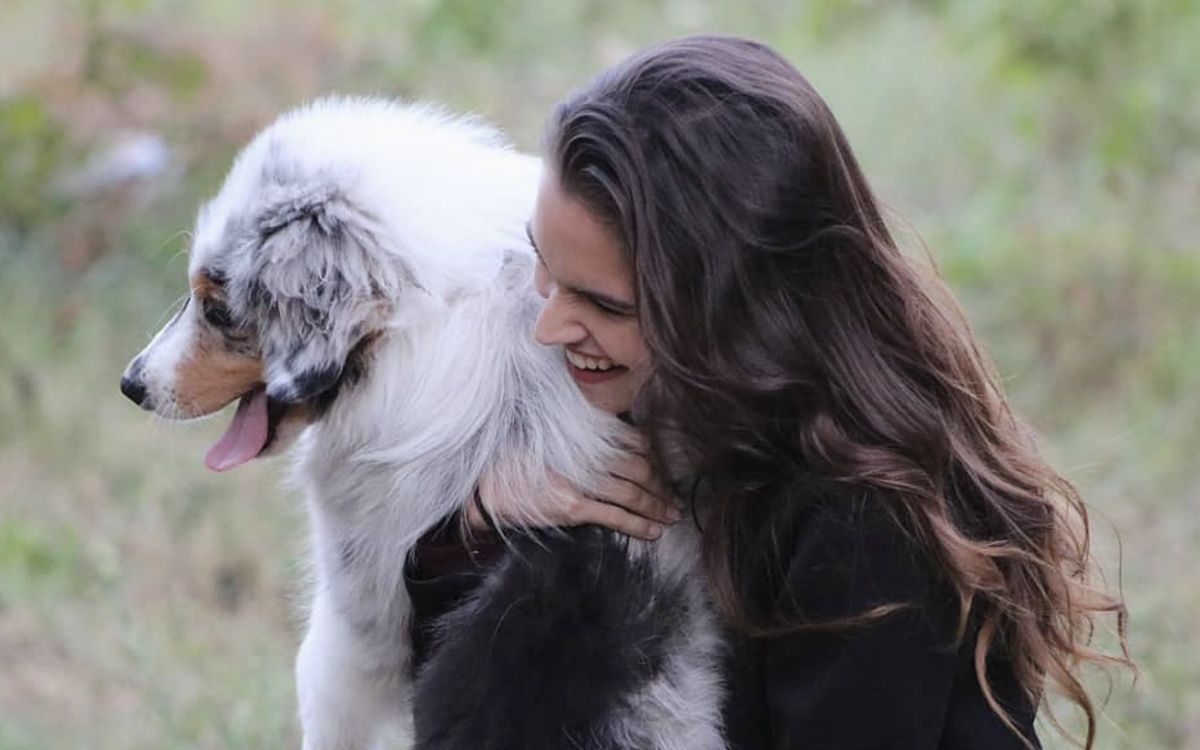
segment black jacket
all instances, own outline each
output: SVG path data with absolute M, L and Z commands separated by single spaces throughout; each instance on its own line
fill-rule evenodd
M 765 639 L 727 633 L 725 732 L 731 750 L 799 748 L 850 750 L 1016 750 L 1027 747 L 990 709 L 975 679 L 972 636 L 956 646 L 957 600 L 930 563 L 908 539 L 877 495 L 807 478 L 787 480 L 759 497 L 746 513 L 732 548 L 736 583 L 748 613 L 757 618 L 783 618 L 816 622 L 859 614 L 879 605 L 904 605 L 889 616 L 855 628 L 830 631 L 819 627 Z M 421 542 L 406 568 L 406 581 L 414 606 L 413 636 L 416 668 L 436 644 L 431 624 L 474 588 L 487 565 L 505 551 L 494 539 L 476 539 L 464 544 L 450 523 Z M 1017 685 L 1010 664 L 999 655 L 989 660 L 988 672 L 995 696 L 1033 747 L 1040 747 L 1033 726 L 1034 712 Z

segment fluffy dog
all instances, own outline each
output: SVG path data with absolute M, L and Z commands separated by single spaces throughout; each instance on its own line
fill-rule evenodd
M 721 747 L 718 631 L 697 575 L 697 530 L 682 521 L 652 545 L 593 527 L 553 533 L 513 532 L 510 553 L 490 570 L 479 590 L 440 623 L 441 646 L 416 676 L 412 674 L 408 600 L 401 571 L 417 540 L 461 505 L 485 470 L 497 475 L 513 497 L 554 497 L 548 471 L 584 488 L 595 488 L 622 435 L 619 421 L 587 405 L 566 370 L 561 351 L 536 345 L 530 334 L 540 301 L 531 288 L 531 251 L 523 233 L 538 183 L 539 163 L 510 150 L 493 130 L 431 109 L 372 100 L 326 100 L 282 117 L 243 149 L 221 189 L 197 216 L 188 269 L 191 295 L 175 316 L 131 362 L 121 381 L 126 396 L 167 418 L 200 418 L 238 400 L 230 427 L 206 455 L 207 466 L 220 471 L 291 447 L 309 511 L 314 582 L 308 628 L 297 659 L 298 698 L 305 750 L 357 750 L 373 747 L 392 730 L 414 736 L 417 749 L 644 748 L 701 750 Z M 539 521 L 531 503 L 528 524 Z

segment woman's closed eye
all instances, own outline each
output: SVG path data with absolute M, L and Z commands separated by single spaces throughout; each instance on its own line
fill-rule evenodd
M 622 308 L 618 308 L 602 300 L 586 295 L 581 295 L 592 305 L 604 314 L 615 317 L 630 317 L 633 313 L 627 309 Z
M 604 315 L 617 318 L 628 318 L 633 316 L 635 312 L 633 308 L 611 302 L 603 297 L 595 295 L 589 292 L 571 287 L 560 286 L 559 289 L 573 298 L 596 309 Z

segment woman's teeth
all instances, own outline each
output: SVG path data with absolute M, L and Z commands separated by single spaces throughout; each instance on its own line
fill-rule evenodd
M 606 358 L 593 358 L 573 352 L 569 350 L 565 350 L 569 363 L 578 368 L 583 369 L 601 371 L 606 371 L 614 367 L 614 363 L 610 360 Z

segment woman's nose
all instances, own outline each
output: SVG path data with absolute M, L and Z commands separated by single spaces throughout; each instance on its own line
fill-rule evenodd
M 575 343 L 583 340 L 587 335 L 586 328 L 570 314 L 569 308 L 561 302 L 558 294 L 551 294 L 540 312 L 534 327 L 534 339 L 542 345 L 563 345 Z

